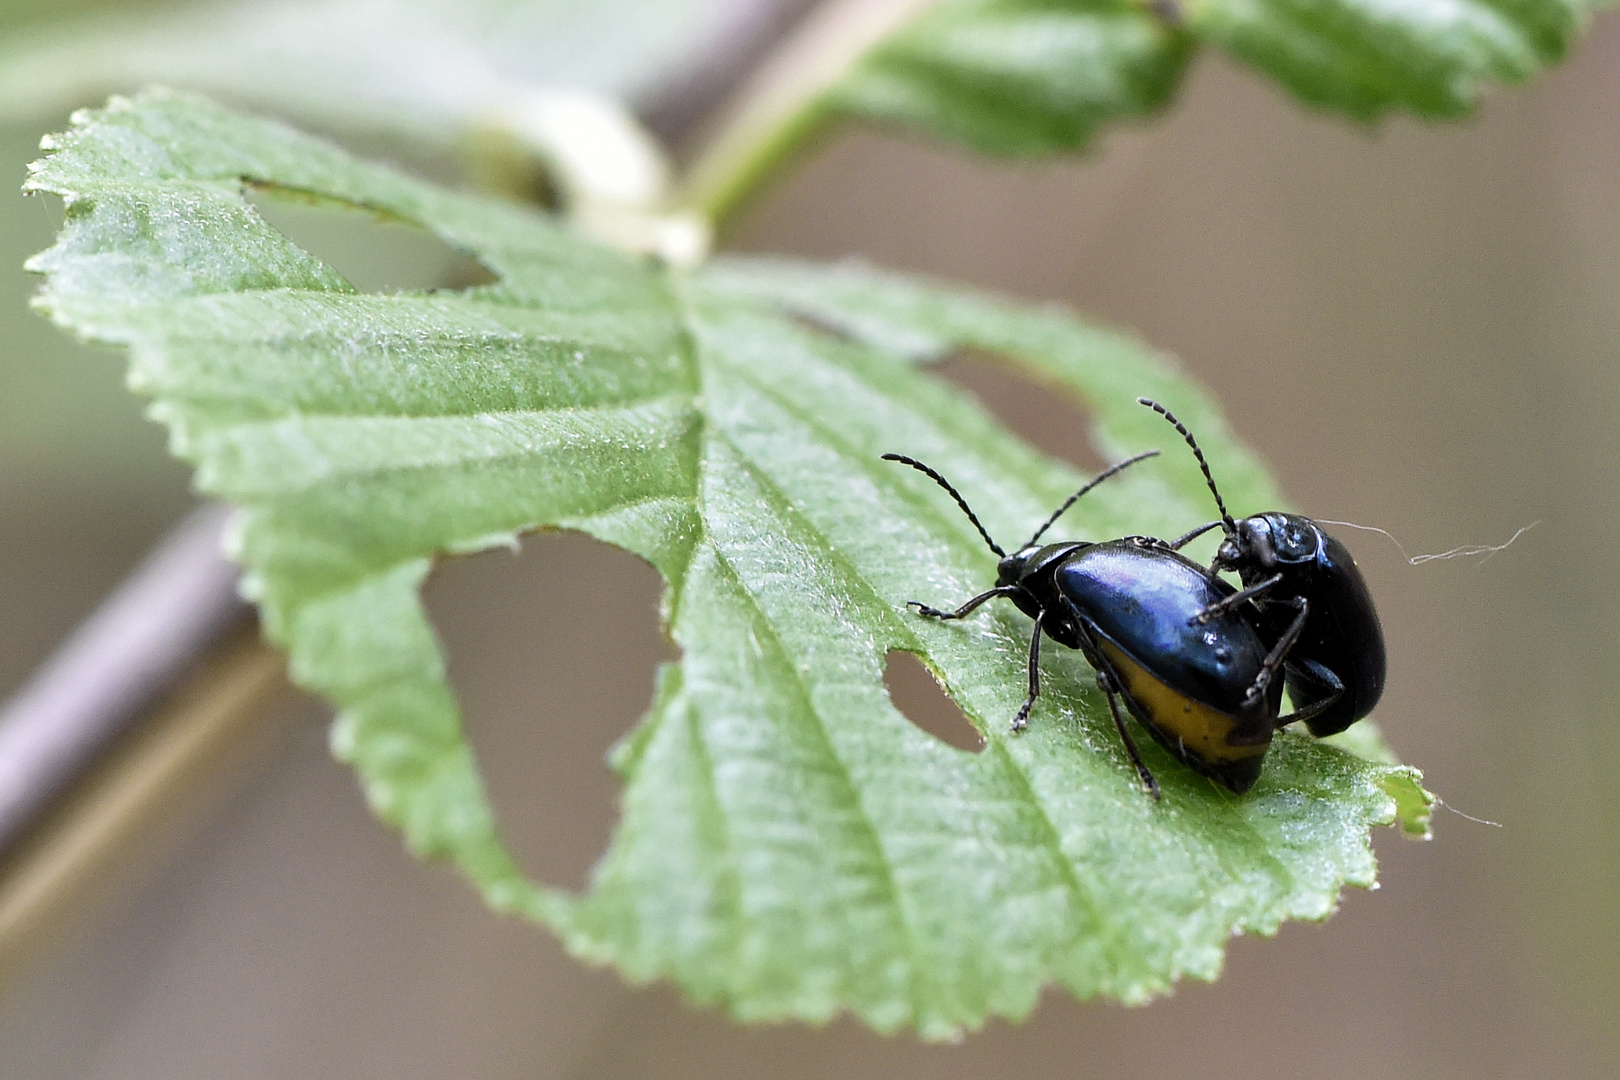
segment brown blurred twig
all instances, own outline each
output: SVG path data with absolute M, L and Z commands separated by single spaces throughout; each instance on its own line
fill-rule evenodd
M 93 897 L 110 895 L 151 862 L 154 837 L 160 851 L 165 840 L 185 833 L 172 825 L 198 817 L 257 755 L 249 751 L 274 745 L 276 732 L 309 715 L 287 684 L 282 657 L 262 642 L 250 620 L 243 619 L 190 668 L 184 685 L 144 712 L 138 725 L 95 762 L 21 834 L 0 860 L 0 984 Z
M 194 511 L 169 533 L 120 587 L 67 639 L 0 712 L 0 852 L 8 849 L 52 799 L 104 751 L 142 712 L 182 677 L 210 645 L 249 619 L 251 611 L 236 593 L 238 570 L 221 551 L 221 532 L 230 511 L 221 504 L 208 504 Z

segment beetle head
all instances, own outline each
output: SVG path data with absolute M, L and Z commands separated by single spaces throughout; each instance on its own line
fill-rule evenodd
M 1036 555 L 1042 551 L 1041 547 L 1032 544 L 1002 558 L 998 565 L 998 586 L 1005 587 L 1012 586 L 1023 587 L 1026 577 L 1030 574 Z
M 1305 564 L 1315 561 L 1321 545 L 1319 532 L 1313 521 L 1305 517 L 1277 512 L 1269 512 L 1237 521 L 1220 546 L 1213 565 L 1216 570 L 1252 568 L 1261 571 L 1273 571 L 1281 566 Z

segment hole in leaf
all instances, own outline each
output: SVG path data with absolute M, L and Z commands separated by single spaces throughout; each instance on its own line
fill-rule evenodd
M 960 708 L 946 693 L 918 657 L 908 651 L 890 650 L 887 654 L 884 680 L 891 699 L 896 708 L 919 729 L 958 749 L 976 753 L 983 751 L 985 739 L 967 718 Z
M 459 289 L 495 282 L 495 276 L 475 259 L 445 243 L 427 229 L 341 202 L 276 187 L 249 184 L 245 195 L 266 222 L 302 249 L 332 268 L 362 292 L 382 293 L 450 288 Z
M 1067 462 L 1084 474 L 1096 474 L 1106 464 L 1089 442 L 1092 420 L 1070 396 L 1020 374 L 1011 364 L 969 350 L 958 353 L 931 369 L 977 398 L 985 409 L 1043 453 Z
M 604 759 L 610 747 L 640 721 L 652 698 L 656 666 L 677 656 L 660 629 L 658 608 L 663 579 L 634 555 L 579 534 L 548 532 L 525 536 L 521 552 L 499 549 L 444 561 L 430 578 L 424 593 L 429 612 L 449 659 L 450 676 L 503 839 L 527 874 L 544 883 L 579 888 L 605 848 L 617 818 L 619 781 Z

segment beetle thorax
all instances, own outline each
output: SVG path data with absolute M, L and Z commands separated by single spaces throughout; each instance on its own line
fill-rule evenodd
M 998 567 L 998 584 L 1002 586 L 1019 586 L 1027 589 L 1035 586 L 1035 579 L 1049 576 L 1056 567 L 1078 551 L 1093 546 L 1090 542 L 1073 541 L 1039 546 L 1031 545 L 1003 558 Z
M 1242 519 L 1220 545 L 1215 562 L 1216 568 L 1269 574 L 1281 566 L 1305 564 L 1315 560 L 1321 544 L 1320 536 L 1313 522 L 1297 515 L 1273 512 Z

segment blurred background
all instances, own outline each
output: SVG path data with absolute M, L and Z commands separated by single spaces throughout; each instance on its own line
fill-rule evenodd
M 1409 564 L 1379 535 L 1343 530 L 1378 598 L 1392 660 L 1379 724 L 1445 801 L 1500 828 L 1439 812 L 1430 844 L 1377 835 L 1382 889 L 1351 892 L 1328 923 L 1286 925 L 1276 940 L 1234 940 L 1223 977 L 1136 1010 L 1050 993 L 1024 1026 L 996 1022 L 952 1047 L 875 1036 L 853 1023 L 747 1028 L 570 960 L 545 932 L 489 914 L 448 871 L 419 867 L 368 813 L 349 773 L 326 755 L 322 707 L 288 690 L 275 697 L 262 731 L 119 870 L 0 981 L 0 1073 L 10 1080 L 75 1077 L 1030 1077 L 1611 1077 L 1620 1072 L 1620 733 L 1614 724 L 1620 618 L 1620 213 L 1620 20 L 1600 18 L 1568 64 L 1527 88 L 1493 94 L 1472 123 L 1442 126 L 1395 120 L 1368 130 L 1308 112 L 1261 78 L 1208 53 L 1197 61 L 1170 116 L 1105 138 L 1096 154 L 1035 167 L 988 163 L 871 132 L 847 131 L 825 142 L 755 204 L 727 243 L 733 249 L 864 259 L 1072 306 L 1171 351 L 1215 395 L 1303 513 L 1388 528 L 1413 554 L 1504 540 L 1531 522 L 1539 526 L 1494 558 Z M 523 549 L 445 563 L 428 596 L 505 829 L 534 874 L 580 886 L 612 829 L 617 787 L 601 756 L 644 710 L 664 644 L 657 626 L 658 577 L 632 557 L 576 536 L 534 536 Z M 28 310 L 23 258 L 49 244 L 62 212 L 46 200 L 0 197 L 0 695 L 15 687 L 190 503 L 186 476 L 121 384 L 122 357 L 75 344 Z M 365 288 L 417 287 L 458 273 L 452 254 L 408 230 L 286 209 L 284 227 Z M 1083 416 L 967 358 L 945 369 L 1041 447 L 1089 467 Z M 65 126 L 66 114 L 0 129 L 0 164 L 19 185 L 41 134 Z M 899 672 L 893 691 L 913 715 L 945 707 Z

